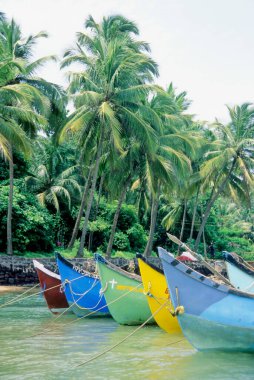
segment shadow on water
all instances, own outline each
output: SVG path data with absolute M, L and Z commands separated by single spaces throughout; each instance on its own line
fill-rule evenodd
M 113 350 L 99 358 L 82 367 L 75 368 L 76 366 L 117 343 L 134 330 L 134 326 L 119 326 L 111 318 L 83 319 L 71 324 L 66 324 L 75 319 L 74 315 L 67 315 L 57 320 L 50 313 L 46 307 L 42 298 L 38 297 L 32 298 L 0 310 L 0 345 L 1 349 L 0 376 L 1 380 L 18 379 L 129 379 L 168 379 L 179 380 L 186 379 L 190 380 L 209 379 L 223 380 L 236 379 L 253 379 L 253 356 L 249 354 L 233 353 L 200 353 L 192 348 L 182 335 L 174 334 L 168 334 L 154 326 L 145 327 Z M 26 338 L 50 326 L 55 319 L 57 328 L 38 336 Z M 6 294 L 0 298 L 2 304 L 2 297 L 8 299 L 14 294 Z

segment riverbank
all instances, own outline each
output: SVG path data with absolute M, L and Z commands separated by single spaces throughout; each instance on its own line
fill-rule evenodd
M 25 258 L 25 257 L 1 255 L 0 258 L 0 286 L 12 286 L 12 290 L 16 286 L 30 286 L 38 283 L 38 278 L 33 263 L 33 258 Z M 77 258 L 68 260 L 74 264 L 74 265 L 78 271 L 86 270 L 92 273 L 95 272 L 95 262 L 93 258 Z M 131 260 L 123 258 L 113 258 L 109 260 L 114 264 L 128 271 L 129 267 L 133 267 L 133 260 L 136 268 L 134 270 L 136 274 L 140 274 L 138 264 L 136 258 Z M 58 273 L 55 257 L 49 258 L 37 258 L 43 265 L 54 273 Z M 189 264 L 191 267 L 204 275 L 208 275 L 211 273 L 199 262 L 194 262 Z M 150 257 L 149 262 L 162 269 L 160 259 L 157 257 Z M 224 269 L 224 264 L 222 261 L 220 265 L 223 271 Z M 131 261 L 132 265 L 129 265 Z
M 27 287 L 23 286 L 8 286 L 0 285 L 0 293 L 11 292 L 20 292 L 24 291 Z

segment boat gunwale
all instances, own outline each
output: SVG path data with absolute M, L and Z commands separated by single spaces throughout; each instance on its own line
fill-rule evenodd
M 136 257 L 137 259 L 141 259 L 142 261 L 153 269 L 161 274 L 165 275 L 164 274 L 164 271 L 160 268 L 156 266 L 156 265 L 149 262 L 142 254 L 138 253 L 137 252 Z
M 182 262 L 171 256 L 171 254 L 167 252 L 166 250 L 162 248 L 164 252 L 166 252 L 168 261 L 162 258 L 159 251 L 160 258 L 165 261 L 169 264 L 175 267 L 186 275 L 190 277 L 196 281 L 201 283 L 202 284 L 210 287 L 220 291 L 224 293 L 227 293 L 237 295 L 244 298 L 254 298 L 254 294 L 242 291 L 238 289 L 229 286 L 225 284 L 220 284 L 215 281 L 191 268 Z M 196 274 L 193 277 L 192 273 Z M 204 281 L 205 279 L 209 281 L 205 282 Z
M 56 259 L 60 260 L 61 262 L 70 268 L 74 271 L 80 274 L 83 274 L 84 278 L 86 276 L 91 278 L 98 279 L 98 277 L 97 275 L 87 271 L 83 269 L 82 268 L 83 273 L 78 271 L 75 267 L 75 265 L 73 264 L 65 258 L 58 252 L 55 252 Z
M 59 280 L 61 281 L 60 275 L 56 273 L 55 273 L 47 268 L 46 268 L 44 264 L 35 259 L 33 259 L 33 264 L 35 269 L 38 270 L 42 271 L 44 273 L 49 276 Z
M 142 281 L 141 276 L 137 275 L 138 274 L 128 272 L 119 267 L 114 264 L 110 262 L 102 256 L 101 255 L 97 253 L 96 256 L 96 262 L 98 262 L 105 265 L 126 277 L 127 277 L 138 282 L 142 283 Z
M 249 275 L 250 275 L 254 276 L 254 269 L 252 270 L 246 266 L 243 259 L 243 262 L 240 262 L 236 260 L 230 252 L 225 252 L 224 257 L 225 261 L 234 265 L 238 268 L 240 269 Z

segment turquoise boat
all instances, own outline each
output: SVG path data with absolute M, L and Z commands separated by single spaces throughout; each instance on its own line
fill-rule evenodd
M 158 248 L 159 253 L 168 285 L 176 315 L 185 336 L 194 347 L 199 350 L 213 350 L 254 352 L 254 294 L 247 293 L 214 281 L 193 270 L 173 257 L 168 252 L 161 248 Z
M 226 264 L 227 273 L 230 281 L 234 287 L 243 291 L 251 293 L 254 293 L 254 272 L 246 262 L 237 255 L 235 254 L 224 251 L 223 254 Z

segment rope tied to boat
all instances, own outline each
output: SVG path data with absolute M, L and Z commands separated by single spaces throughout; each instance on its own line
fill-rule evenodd
M 103 294 L 107 291 L 108 287 L 108 283 L 107 281 L 104 287 L 105 288 L 101 288 L 99 293 L 102 294 Z
M 15 297 L 8 301 L 0 305 L 0 308 L 11 305 L 17 302 L 19 302 L 32 297 L 38 295 L 45 293 L 53 289 L 63 286 L 65 286 L 66 283 L 70 283 L 75 281 L 86 276 L 85 274 L 71 280 L 66 279 L 62 282 L 59 284 L 46 289 L 45 288 L 41 288 L 41 290 L 32 294 L 26 295 L 26 296 L 22 298 L 23 294 L 24 295 L 35 288 L 40 286 L 40 284 L 39 283 L 34 285 L 35 286 L 31 287 L 20 295 Z
M 167 301 L 159 307 L 154 313 L 150 315 L 148 319 L 139 326 L 133 331 L 120 341 L 114 345 L 110 347 L 96 355 L 82 363 L 72 368 L 74 368 L 74 369 L 85 365 L 94 360 L 113 350 L 113 349 L 117 347 L 124 342 L 133 335 L 141 329 L 152 319 L 153 319 L 156 314 L 160 312 L 162 308 L 166 306 L 166 303 L 169 301 Z
M 153 297 L 153 294 L 150 292 L 151 290 L 152 285 L 151 282 L 148 282 L 148 288 L 146 292 L 144 289 L 143 294 L 149 297 Z
M 185 311 L 184 306 L 180 305 L 179 296 L 179 294 L 178 287 L 175 287 L 176 296 L 177 304 L 177 308 L 176 306 L 175 310 L 170 310 L 170 312 L 173 317 L 177 317 L 176 316 L 184 314 Z
M 59 327 L 61 328 L 67 325 L 69 325 L 76 322 L 93 315 L 104 308 L 105 308 L 105 305 L 104 305 L 100 307 L 95 311 L 91 311 L 90 313 L 86 314 L 83 316 L 75 319 L 64 324 L 61 324 L 61 326 L 54 325 L 54 322 L 58 319 L 75 305 L 75 303 L 73 303 L 68 309 L 64 311 L 53 320 L 55 321 L 51 324 L 53 328 Z M 120 296 L 108 303 L 107 302 L 107 306 L 109 306 L 113 304 L 119 300 L 130 294 L 130 293 L 134 291 L 141 286 L 142 286 L 142 282 L 135 287 L 132 289 L 131 289 L 125 293 L 121 294 Z M 44 329 L 44 330 L 39 333 L 28 336 L 27 338 L 35 337 L 52 331 L 53 329 L 49 327 Z

